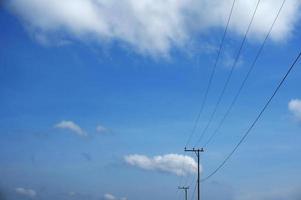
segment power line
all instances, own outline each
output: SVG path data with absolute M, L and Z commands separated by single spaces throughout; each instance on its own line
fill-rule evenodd
M 192 187 L 193 185 L 197 180 L 197 176 L 188 176 L 185 183 L 184 184 L 189 186 Z
M 201 115 L 204 109 L 205 105 L 207 101 L 208 94 L 211 87 L 212 83 L 215 73 L 218 61 L 220 57 L 221 52 L 223 47 L 226 35 L 230 22 L 231 17 L 233 12 L 233 10 L 236 0 L 233 0 L 229 15 L 227 21 L 226 27 L 223 34 L 222 38 L 217 55 L 215 60 L 211 74 L 205 91 L 204 97 L 202 101 L 200 109 L 197 115 L 197 117 L 194 123 L 192 131 L 189 136 L 187 141 L 185 145 L 186 148 L 192 138 L 193 134 L 194 135 L 197 128 L 197 125 L 199 121 Z
M 193 192 L 191 196 L 191 200 L 193 200 L 195 196 L 197 185 L 197 183 L 195 183 L 195 186 Z
M 197 125 L 200 119 L 202 113 L 204 109 L 205 105 L 207 101 L 208 94 L 211 87 L 212 83 L 215 73 L 218 61 L 220 57 L 224 43 L 229 26 L 232 15 L 236 0 L 233 0 L 230 11 L 228 17 L 225 29 L 223 33 L 221 41 L 217 55 L 215 60 L 211 74 L 205 91 L 204 97 L 202 101 L 200 109 L 197 115 L 197 117 L 193 125 L 192 131 L 191 132 L 186 142 L 185 147 L 189 144 L 197 128 Z M 183 176 L 180 181 L 180 184 L 183 180 Z M 185 153 L 186 155 L 186 152 Z
M 261 0 L 258 0 L 254 11 L 252 15 L 251 21 L 249 23 L 243 39 L 240 46 L 237 54 L 234 61 L 225 83 L 222 89 L 222 91 L 215 106 L 213 111 L 210 116 L 209 120 L 206 125 L 197 141 L 195 146 L 197 146 L 203 138 L 211 124 L 214 117 L 217 111 L 223 97 L 225 93 L 229 83 L 231 79 L 235 68 L 241 54 L 242 49 L 244 45 L 248 34 L 250 30 L 252 24 L 254 20 L 256 12 L 257 12 L 259 4 Z
M 296 64 L 299 60 L 301 56 L 301 50 L 295 59 L 292 64 L 287 71 L 284 76 L 279 83 L 269 99 L 268 100 L 258 115 L 247 130 L 243 136 L 234 148 L 217 168 L 211 173 L 203 179 L 201 181 L 203 182 L 207 180 L 219 171 L 226 163 L 235 152 L 242 143 L 246 138 L 249 134 L 253 128 L 259 120 L 277 93 L 292 70 Z
M 263 41 L 252 63 L 246 75 L 235 96 L 227 110 L 223 116 L 217 127 L 204 145 L 204 147 L 208 145 L 212 140 L 214 137 L 218 132 L 223 125 L 226 119 L 230 113 L 235 104 L 239 97 L 250 75 L 253 70 L 262 51 L 266 43 L 277 20 L 284 5 L 286 1 L 287 0 L 283 0 L 283 1 L 272 24 L 271 25 L 266 36 Z

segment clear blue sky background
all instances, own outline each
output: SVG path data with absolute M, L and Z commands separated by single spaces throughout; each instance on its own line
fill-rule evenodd
M 171 50 L 169 58 L 144 55 L 130 48 L 124 48 L 119 41 L 108 44 L 72 40 L 66 45 L 42 45 L 34 39 L 18 17 L 3 6 L 0 10 L 0 149 L 0 188 L 7 199 L 27 199 L 14 193 L 16 187 L 33 188 L 38 194 L 37 199 L 102 199 L 104 194 L 108 193 L 134 200 L 143 199 L 168 199 L 183 198 L 176 190 L 180 178 L 172 174 L 143 170 L 127 165 L 123 157 L 130 154 L 141 154 L 149 156 L 162 155 L 170 153 L 184 154 L 183 148 L 191 129 L 203 96 L 216 53 L 202 50 L 201 45 L 206 41 L 217 47 L 223 28 L 212 29 L 209 33 L 196 35 L 191 49 L 184 51 L 176 47 Z M 247 199 L 255 197 L 259 199 L 284 199 L 283 196 L 293 199 L 300 198 L 298 192 L 301 188 L 301 145 L 301 125 L 288 110 L 289 100 L 301 98 L 300 86 L 301 66 L 298 64 L 262 118 L 246 141 L 220 172 L 202 185 L 202 196 L 207 199 Z M 202 155 L 203 176 L 210 173 L 232 149 L 261 108 L 299 51 L 301 42 L 299 21 L 295 25 L 294 32 L 283 41 L 275 43 L 269 40 L 235 107 L 220 133 Z M 252 40 L 246 43 L 239 66 L 235 70 L 225 97 L 208 133 L 212 132 L 228 105 L 247 71 L 249 66 L 260 43 Z M 206 107 L 199 123 L 200 128 L 206 123 L 229 70 L 225 63 L 221 61 L 217 69 Z M 53 126 L 63 120 L 72 120 L 88 133 L 89 137 L 80 137 L 67 130 L 59 130 Z M 226 41 L 226 49 L 231 56 L 236 52 L 242 37 L 231 32 Z M 108 129 L 107 133 L 98 133 L 95 129 L 98 124 Z M 70 197 L 69 192 L 76 192 L 75 196 Z

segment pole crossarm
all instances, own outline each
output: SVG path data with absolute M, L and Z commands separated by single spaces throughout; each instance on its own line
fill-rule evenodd
M 184 151 L 189 152 L 204 152 L 204 149 L 202 148 L 197 148 L 187 149 L 185 146 Z
M 188 190 L 189 188 L 190 187 L 186 187 L 182 186 L 184 187 L 178 187 L 178 189 Z

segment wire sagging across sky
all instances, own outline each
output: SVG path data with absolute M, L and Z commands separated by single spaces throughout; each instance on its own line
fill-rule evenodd
M 236 0 L 233 0 L 229 15 L 227 21 L 225 29 L 223 33 L 223 34 L 220 45 L 219 44 L 219 49 L 217 53 L 215 61 L 210 76 L 205 92 L 201 105 L 201 106 L 197 115 L 197 117 L 193 125 L 192 131 L 191 132 L 186 142 L 185 147 L 189 144 L 197 128 L 197 126 L 203 111 L 207 101 L 209 91 L 210 91 L 212 83 L 215 73 L 220 56 L 224 45 L 224 43 L 229 26 L 230 22 L 233 12 L 234 7 Z
M 185 144 L 185 148 L 189 144 L 191 140 L 194 135 L 197 128 L 197 126 L 203 111 L 207 101 L 208 94 L 210 90 L 215 73 L 220 56 L 223 48 L 225 39 L 227 34 L 230 22 L 233 12 L 236 1 L 237 0 L 233 0 L 232 3 L 228 17 L 226 24 L 219 47 L 213 67 L 210 76 L 205 92 L 201 105 L 201 106 L 197 115 L 197 117 L 195 121 L 194 122 L 192 130 Z M 181 185 L 183 177 L 181 177 L 180 184 L 178 185 Z
M 212 122 L 213 118 L 214 118 L 217 111 L 221 102 L 228 87 L 229 83 L 231 79 L 235 68 L 237 64 L 241 54 L 243 48 L 247 38 L 247 36 L 250 30 L 251 26 L 252 25 L 259 6 L 261 0 L 258 0 L 254 11 L 252 15 L 252 17 L 249 23 L 238 51 L 237 53 L 229 74 L 228 75 L 225 83 L 222 89 L 222 90 L 221 94 L 220 94 L 212 112 L 206 125 L 200 135 L 195 145 L 193 146 L 195 147 L 200 143 L 206 133 Z
M 225 113 L 222 118 L 217 127 L 214 131 L 213 134 L 211 134 L 209 138 L 204 145 L 204 148 L 210 143 L 219 131 L 223 125 L 226 119 L 229 115 L 231 111 L 238 99 L 248 79 L 256 64 L 268 39 L 279 16 L 284 5 L 286 1 L 287 0 L 283 0 L 283 1 L 278 11 L 274 20 L 269 29 L 267 34 L 262 43 L 247 73 L 236 94 L 231 103 L 227 109 Z
M 226 163 L 236 151 L 238 148 L 245 140 L 254 127 L 261 117 L 266 110 L 269 105 L 287 78 L 299 60 L 301 56 L 301 51 L 300 51 L 297 56 L 294 60 L 290 67 L 288 69 L 279 83 L 272 94 L 259 113 L 242 137 L 232 150 L 215 170 L 207 176 L 201 180 L 203 182 L 207 180 L 219 171 Z

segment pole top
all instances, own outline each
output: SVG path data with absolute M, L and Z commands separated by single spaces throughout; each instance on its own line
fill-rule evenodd
M 189 186 L 185 187 L 185 186 L 180 187 L 179 185 L 178 189 L 182 189 L 186 190 L 189 189 Z
M 192 149 L 187 149 L 187 147 L 185 147 L 184 150 L 185 151 L 199 152 L 204 152 L 204 149 L 202 148 L 197 148 L 193 147 Z

